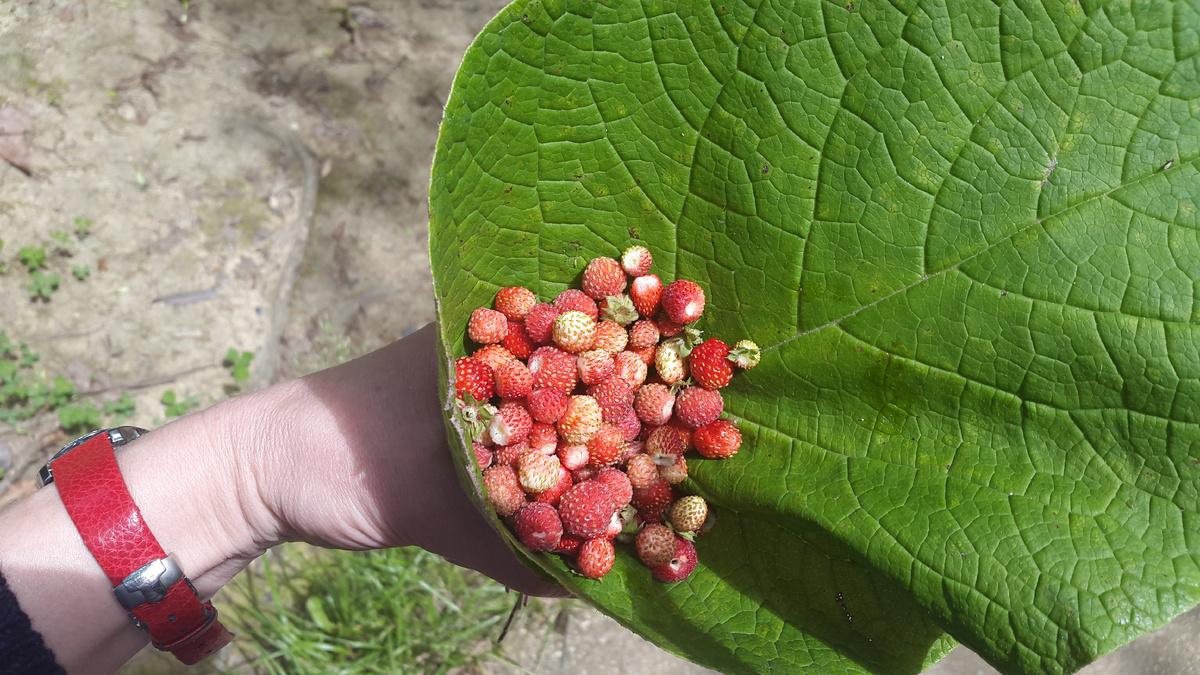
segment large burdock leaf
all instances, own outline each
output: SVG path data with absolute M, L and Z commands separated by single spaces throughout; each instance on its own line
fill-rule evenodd
M 431 249 L 444 357 L 466 354 L 465 319 L 504 285 L 523 284 L 547 299 L 575 282 L 589 257 L 617 254 L 633 241 L 651 247 L 660 277 L 694 279 L 708 290 L 709 308 L 700 328 L 730 341 L 749 336 L 767 349 L 762 364 L 727 387 L 727 409 L 745 432 L 745 449 L 728 461 L 695 460 L 689 487 L 715 504 L 719 524 L 699 545 L 702 568 L 685 584 L 657 585 L 628 552 L 600 583 L 573 576 L 556 557 L 530 559 L 619 620 L 660 645 L 727 672 L 916 672 L 950 646 L 934 622 L 1007 672 L 1069 672 L 1200 603 L 1200 175 L 1200 9 L 1194 3 L 1066 1 L 793 2 L 580 0 L 513 4 L 488 26 L 468 52 L 453 86 L 438 144 L 431 191 Z

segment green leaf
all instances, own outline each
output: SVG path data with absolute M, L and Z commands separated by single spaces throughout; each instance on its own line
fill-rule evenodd
M 40 299 L 47 302 L 51 299 L 53 293 L 58 287 L 60 280 L 60 276 L 56 275 L 46 276 L 40 271 L 33 271 L 31 275 L 31 282 L 27 285 L 27 289 L 34 300 Z
M 706 289 L 705 336 L 762 345 L 762 361 L 722 391 L 744 435 L 743 451 L 729 461 L 689 460 L 689 488 L 712 502 L 719 525 L 698 542 L 701 566 L 687 583 L 660 586 L 622 549 L 614 573 L 598 583 L 573 577 L 554 556 L 529 558 L 649 640 L 721 670 L 915 672 L 945 649 L 926 616 L 1006 672 L 1070 672 L 1200 603 L 1200 174 L 1200 13 L 1184 3 L 938 2 L 584 2 L 514 3 L 489 24 L 465 55 L 445 110 L 431 182 L 431 248 L 443 357 L 467 354 L 466 318 L 505 285 L 526 285 L 544 301 L 578 282 L 585 261 L 640 243 L 651 249 L 662 281 L 690 278 Z M 448 429 L 468 473 L 470 450 L 448 416 Z M 823 555 L 832 561 L 824 577 L 803 562 Z M 854 622 L 828 606 L 839 591 Z M 867 626 L 860 605 L 879 607 Z
M 227 351 L 223 364 L 229 368 L 237 386 L 241 386 L 249 379 L 250 375 L 249 367 L 254 355 L 251 351 L 241 352 L 235 349 L 231 348 Z
M 46 251 L 44 247 L 24 247 L 19 250 L 19 255 L 22 261 L 31 273 L 45 266 Z

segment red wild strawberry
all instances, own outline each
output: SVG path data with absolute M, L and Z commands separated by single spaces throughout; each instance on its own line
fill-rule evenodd
M 593 579 L 600 579 L 610 571 L 615 561 L 615 550 L 611 541 L 603 538 L 592 538 L 584 542 L 579 548 L 577 555 L 577 562 L 583 576 Z
M 640 454 L 629 458 L 626 465 L 626 474 L 633 488 L 644 489 L 660 481 L 657 464 L 648 455 Z
M 593 480 L 573 485 L 560 499 L 559 512 L 566 531 L 587 538 L 598 537 L 604 533 L 617 509 L 607 489 Z
M 567 443 L 574 444 L 587 443 L 596 435 L 602 423 L 602 413 L 598 404 L 592 397 L 577 395 L 571 397 L 566 411 L 556 424 L 560 434 Z
M 577 358 L 577 366 L 581 381 L 587 385 L 593 385 L 599 383 L 613 374 L 615 367 L 615 363 L 610 353 L 597 349 L 582 352 Z
M 734 424 L 726 420 L 718 419 L 694 431 L 693 438 L 696 448 L 704 457 L 712 459 L 722 459 L 730 457 L 737 453 L 741 444 L 741 434 Z
M 660 467 L 673 465 L 679 457 L 684 454 L 683 444 L 677 432 L 672 428 L 665 426 L 659 426 L 652 431 L 645 442 L 645 453 Z
M 675 398 L 666 386 L 659 384 L 646 384 L 639 389 L 634 402 L 634 408 L 640 420 L 650 426 L 661 426 L 666 424 L 671 417 L 675 404 Z
M 554 426 L 550 424 L 540 422 L 536 422 L 532 425 L 528 440 L 530 449 L 541 454 L 548 455 L 554 455 L 556 451 L 558 440 L 557 432 Z
M 694 430 L 706 425 L 717 419 L 723 410 L 723 398 L 718 391 L 706 389 L 699 387 L 688 387 L 676 397 L 675 416 L 686 425 Z
M 625 465 L 630 458 L 640 454 L 644 454 L 645 447 L 644 442 L 637 440 L 631 440 L 626 442 L 626 449 L 619 461 L 618 464 Z
M 520 399 L 528 395 L 532 389 L 533 383 L 533 377 L 524 363 L 515 360 L 500 365 L 495 374 L 495 388 L 498 395 L 506 399 Z
M 654 322 L 648 319 L 636 321 L 631 327 L 628 334 L 628 345 L 632 348 L 639 349 L 656 345 L 659 339 L 659 332 L 657 327 Z
M 657 374 L 665 383 L 672 385 L 681 381 L 687 377 L 686 363 L 680 353 L 681 346 L 678 339 L 658 344 L 655 354 L 655 366 Z
M 580 547 L 585 541 L 582 537 L 564 532 L 560 540 L 558 545 L 553 552 L 570 556 L 576 556 Z
M 761 353 L 757 344 L 749 340 L 742 340 L 737 342 L 734 348 L 730 353 L 728 357 L 737 367 L 746 370 L 753 368 L 759 363 L 761 357 Z
M 497 311 L 481 307 L 475 310 L 469 319 L 468 332 L 471 339 L 480 344 L 491 344 L 500 342 L 504 337 L 507 331 L 507 317 Z
M 669 563 L 676 553 L 676 535 L 674 531 L 664 525 L 658 524 L 647 524 L 637 536 L 635 546 L 640 561 L 648 567 L 655 567 Z
M 670 485 L 660 480 L 646 488 L 634 489 L 631 503 L 642 513 L 647 516 L 655 516 L 661 514 L 664 509 L 673 502 L 675 497 Z
M 529 311 L 524 320 L 524 326 L 528 337 L 536 344 L 541 345 L 549 343 L 552 337 L 553 322 L 560 313 L 558 309 L 548 303 L 540 303 L 533 306 Z
M 522 506 L 513 517 L 513 528 L 519 540 L 529 549 L 536 552 L 550 551 L 556 548 L 563 533 L 561 520 L 553 507 L 545 503 L 531 502 Z
M 606 488 L 618 509 L 623 509 L 630 501 L 632 497 L 632 487 L 630 481 L 624 472 L 611 466 L 600 470 L 593 480 Z
M 477 402 L 487 402 L 494 394 L 494 382 L 492 370 L 488 365 L 472 357 L 463 357 L 456 360 L 456 374 L 455 385 L 458 399 L 463 399 L 463 394 L 468 392 Z
M 489 501 L 499 516 L 506 517 L 512 515 L 526 502 L 525 494 L 519 482 L 516 471 L 510 466 L 497 465 L 484 470 L 483 479 Z
M 558 446 L 557 451 L 557 455 L 565 468 L 571 471 L 575 471 L 582 468 L 588 464 L 589 460 L 588 450 L 586 444 L 567 444 L 563 443 Z
M 554 321 L 553 338 L 556 345 L 565 351 L 576 354 L 591 349 L 595 338 L 595 322 L 581 311 L 569 310 L 559 315 Z
M 562 466 L 557 457 L 552 455 L 548 456 L 532 451 L 528 451 L 517 460 L 517 465 L 520 483 L 525 490 L 530 493 L 539 493 L 554 487 L 559 481 Z
M 727 358 L 729 354 L 729 347 L 719 340 L 714 338 L 706 341 L 693 349 L 688 357 L 690 371 L 693 378 L 700 386 L 709 389 L 718 389 L 728 384 L 733 374 L 733 366 Z
M 673 281 L 664 288 L 661 297 L 662 307 L 671 320 L 681 324 L 691 323 L 699 319 L 703 312 L 705 305 L 705 296 L 702 288 L 694 282 L 684 279 Z
M 531 353 L 537 346 L 528 336 L 522 322 L 509 321 L 507 331 L 501 343 L 515 358 L 523 360 L 528 358 Z
M 656 348 L 654 345 L 643 349 L 637 349 L 631 348 L 626 351 L 628 351 L 635 354 L 647 367 L 653 364 L 655 360 Z
M 674 416 L 666 425 L 675 429 L 679 434 L 684 444 L 685 452 L 694 449 L 693 438 L 693 430 Z
M 532 420 L 525 408 L 519 404 L 503 404 L 489 426 L 489 431 L 494 442 L 499 445 L 508 445 L 526 440 L 532 426 Z
M 626 273 L 635 278 L 648 274 L 653 262 L 652 256 L 650 252 L 646 247 L 640 246 L 632 246 L 624 251 L 621 260 L 621 266 Z
M 579 469 L 571 471 L 575 483 L 578 484 L 589 481 L 597 474 L 598 468 L 591 464 L 587 464 Z
M 608 296 L 617 295 L 624 291 L 627 281 L 620 265 L 615 259 L 604 257 L 599 257 L 591 260 L 583 272 L 582 281 L 583 291 L 591 298 L 598 301 Z
M 624 293 L 608 296 L 598 302 L 599 318 L 614 322 L 623 327 L 639 319 L 639 314 L 630 297 Z
M 535 501 L 549 504 L 557 508 L 561 497 L 574 483 L 571 473 L 564 467 L 560 466 L 558 481 L 554 486 L 547 490 L 537 493 L 534 497 Z
M 625 381 L 614 374 L 593 385 L 588 389 L 588 394 L 594 398 L 600 406 L 605 417 L 614 417 L 633 404 L 634 395 L 632 390 Z M 613 421 L 609 418 L 604 421 Z
M 674 528 L 680 532 L 692 532 L 698 530 L 703 524 L 707 516 L 708 510 L 707 504 L 703 498 L 695 495 L 689 495 L 678 500 L 671 507 L 668 518 Z
M 610 424 L 602 423 L 596 434 L 587 443 L 590 464 L 597 467 L 604 467 L 614 465 L 623 452 L 625 444 L 624 436 L 620 429 Z
M 612 414 L 606 421 L 617 427 L 621 432 L 625 441 L 634 441 L 640 433 L 641 429 L 641 424 L 636 413 L 632 407 L 620 408 L 619 412 Z M 621 463 L 620 459 L 617 463 Z
M 627 344 L 628 336 L 624 328 L 616 322 L 605 320 L 598 323 L 596 327 L 593 349 L 605 351 L 611 356 L 621 352 Z
M 614 356 L 614 375 L 624 381 L 631 390 L 636 390 L 643 384 L 648 373 L 648 367 L 636 353 L 628 351 L 622 351 Z
M 630 288 L 630 296 L 636 309 L 642 316 L 647 318 L 655 316 L 659 310 L 663 288 L 662 282 L 656 275 L 647 274 L 635 278 Z
M 585 313 L 595 322 L 598 318 L 598 307 L 596 302 L 589 297 L 582 291 L 575 289 L 568 289 L 559 294 L 554 300 L 553 305 L 560 313 L 568 311 L 579 311 Z
M 471 357 L 486 364 L 492 369 L 493 373 L 504 363 L 518 360 L 500 344 L 490 344 L 476 351 Z
M 686 539 L 676 535 L 676 550 L 672 558 L 668 563 L 652 568 L 652 574 L 656 580 L 666 583 L 672 583 L 687 579 L 694 570 L 697 564 L 697 556 L 694 544 Z
M 682 455 L 677 457 L 675 463 L 669 466 L 662 466 L 658 467 L 658 476 L 666 482 L 673 485 L 681 482 L 687 478 L 688 472 L 686 458 Z
M 485 469 L 491 465 L 493 457 L 491 449 L 477 441 L 473 443 L 473 450 L 479 469 Z
M 609 525 L 602 536 L 600 537 L 611 540 L 620 535 L 623 530 L 624 525 L 624 521 L 622 520 L 620 510 L 616 513 L 614 513 Z
M 545 346 L 537 349 L 529 358 L 528 367 L 534 378 L 534 388 L 551 388 L 568 395 L 575 388 L 577 380 L 577 370 L 576 357 L 555 347 Z
M 537 302 L 536 297 L 531 291 L 523 287 L 506 287 L 497 292 L 494 304 L 496 310 L 501 312 L 511 321 L 522 321 L 530 310 Z
M 544 387 L 532 390 L 526 397 L 526 404 L 532 418 L 538 422 L 548 424 L 555 424 L 565 411 L 570 397 L 556 389 Z
M 656 327 L 659 332 L 661 337 L 668 338 L 674 337 L 680 334 L 684 329 L 684 325 L 672 320 L 664 313 L 660 313 L 654 320 Z
M 500 465 L 516 467 L 521 456 L 531 451 L 531 449 L 527 441 L 520 441 L 512 444 L 496 446 L 493 458 L 495 464 Z

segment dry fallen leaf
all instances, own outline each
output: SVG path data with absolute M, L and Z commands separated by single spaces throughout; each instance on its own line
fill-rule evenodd
M 30 167 L 30 153 L 23 134 L 34 131 L 34 123 L 32 118 L 17 106 L 10 104 L 5 104 L 0 107 L 0 157 L 27 175 L 31 174 Z

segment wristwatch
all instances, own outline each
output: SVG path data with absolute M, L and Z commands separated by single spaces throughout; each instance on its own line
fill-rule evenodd
M 38 472 L 37 487 L 53 483 L 87 547 L 111 581 L 116 600 L 128 613 L 139 628 L 148 632 L 155 648 L 169 652 L 186 665 L 197 663 L 227 645 L 234 636 L 217 620 L 217 611 L 210 602 L 202 602 L 190 581 L 149 530 L 120 473 L 114 450 L 147 433 L 142 428 L 125 426 L 94 431 L 72 442 L 57 452 Z

